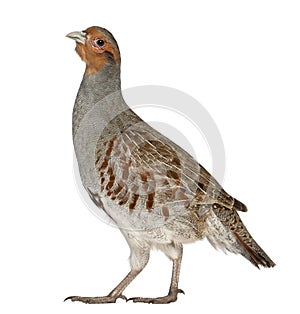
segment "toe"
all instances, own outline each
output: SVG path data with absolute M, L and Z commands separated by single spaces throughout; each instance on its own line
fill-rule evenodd
M 111 303 L 115 303 L 118 298 L 123 298 L 121 299 L 127 300 L 127 298 L 125 296 L 121 295 L 119 296 L 111 296 L 93 297 L 85 297 L 75 296 L 71 296 L 65 299 L 64 301 L 69 300 L 73 301 L 72 302 L 76 301 L 88 304 L 98 304 Z
M 126 301 L 132 301 L 135 303 L 143 303 L 160 304 L 166 304 L 174 302 L 177 300 L 177 295 L 167 295 L 167 296 L 155 298 L 146 298 L 138 297 L 130 298 Z
M 121 295 L 116 298 L 119 298 L 125 300 L 127 302 L 128 301 L 127 297 L 121 294 Z

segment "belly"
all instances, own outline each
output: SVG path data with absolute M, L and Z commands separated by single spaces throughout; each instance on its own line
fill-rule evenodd
M 185 215 L 171 216 L 167 218 L 162 215 L 159 208 L 155 208 L 150 212 L 146 209 L 129 211 L 127 207 L 118 205 L 117 203 L 106 197 L 102 197 L 101 199 L 105 211 L 113 220 L 123 233 L 127 234 L 129 238 L 134 237 L 152 244 L 165 244 L 173 242 L 182 243 L 189 243 L 201 239 L 206 236 L 207 229 L 206 226 L 206 217 L 199 218 L 195 213 L 187 212 Z

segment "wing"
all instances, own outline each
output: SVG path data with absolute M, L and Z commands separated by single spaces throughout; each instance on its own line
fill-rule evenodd
M 191 156 L 177 145 L 142 121 L 138 121 L 120 128 L 120 132 L 113 133 L 104 131 L 98 142 L 96 153 L 96 168 L 99 173 L 101 190 L 102 193 L 130 211 L 137 210 L 147 210 L 151 213 L 154 209 L 167 219 L 170 215 L 170 209 L 177 211 L 177 214 L 184 214 L 188 211 L 195 210 L 204 212 L 212 204 L 216 203 L 230 209 L 246 211 L 245 206 L 225 192 L 215 179 Z

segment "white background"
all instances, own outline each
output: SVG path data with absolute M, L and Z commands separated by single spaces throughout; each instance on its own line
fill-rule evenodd
M 192 310 L 201 313 L 295 313 L 299 311 L 299 169 L 300 41 L 300 1 L 148 1 L 29 1 L 2 2 L 0 11 L 1 35 L 1 164 L 1 207 L 0 230 L 1 243 L 0 294 L 0 308 L 2 313 L 28 312 L 34 313 L 114 313 L 125 311 L 151 313 L 154 307 L 157 312 Z M 84 29 L 92 25 L 103 26 L 112 31 L 119 43 L 122 55 L 122 88 L 148 84 L 164 85 L 177 88 L 195 97 L 212 115 L 221 132 L 226 150 L 226 177 L 223 185 L 227 191 L 248 205 L 249 212 L 242 215 L 243 220 L 255 238 L 278 265 L 273 269 L 257 270 L 241 256 L 225 255 L 216 251 L 205 241 L 185 246 L 180 284 L 186 295 L 180 295 L 177 302 L 168 306 L 123 303 L 108 305 L 88 305 L 61 301 L 69 295 L 95 296 L 107 294 L 129 270 L 127 245 L 119 231 L 102 223 L 87 211 L 77 192 L 73 172 L 73 150 L 71 136 L 71 115 L 73 103 L 85 67 L 74 51 L 74 42 L 64 37 L 68 32 Z M 153 252 L 149 265 L 125 292 L 126 296 L 159 296 L 167 293 L 172 265 L 160 252 Z M 198 158 L 203 165 L 209 165 L 209 160 Z

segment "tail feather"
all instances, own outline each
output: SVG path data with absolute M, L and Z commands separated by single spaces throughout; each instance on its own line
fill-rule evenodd
M 236 240 L 234 242 L 234 251 L 232 244 L 225 249 L 237 253 L 237 251 L 246 258 L 254 265 L 259 268 L 259 264 L 265 267 L 274 267 L 275 264 L 255 241 L 244 225 L 238 214 L 235 210 L 231 210 L 218 205 L 213 207 L 213 212 L 218 218 L 222 224 L 227 230 L 227 232 L 232 234 Z M 221 239 L 225 235 L 220 235 L 219 235 Z
M 247 208 L 246 205 L 236 199 L 234 199 L 233 209 L 234 208 L 236 210 L 244 212 L 247 212 Z
M 237 232 L 233 232 L 239 243 L 241 244 L 245 251 L 240 253 L 245 257 L 254 265 L 255 265 L 258 269 L 260 264 L 261 265 L 268 268 L 273 267 L 276 265 L 261 248 L 256 242 L 252 239 L 252 245 L 250 246 L 244 242 L 240 236 Z M 250 234 L 248 235 L 252 238 L 251 235 Z

